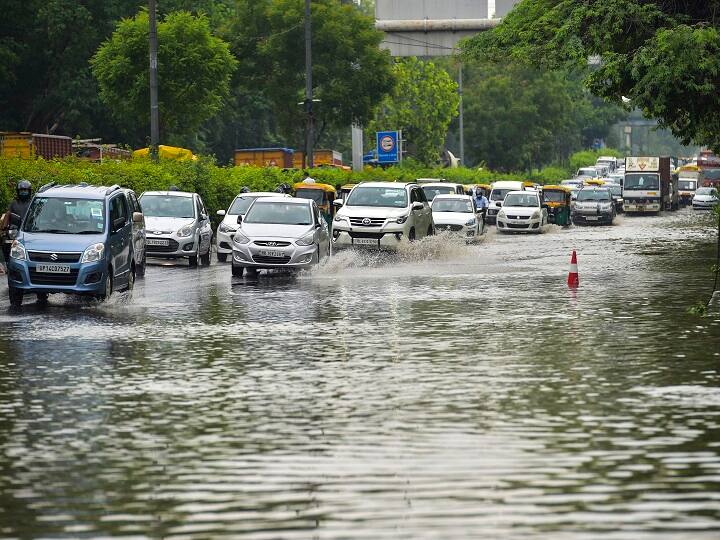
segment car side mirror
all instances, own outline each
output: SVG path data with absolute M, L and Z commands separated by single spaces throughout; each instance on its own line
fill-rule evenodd
M 419 202 L 414 202 L 412 205 L 412 210 L 423 210 L 424 208 L 424 207 L 423 203 Z
M 242 223 L 242 216 L 240 215 L 238 215 L 237 219 L 237 223 L 238 225 Z
M 498 204 L 496 205 L 501 207 L 503 204 L 503 202 L 502 201 L 498 201 L 497 203 Z
M 142 223 L 144 216 L 141 212 L 134 212 L 132 218 L 134 223 Z
M 341 208 L 342 207 L 344 203 L 343 199 L 335 199 L 333 202 L 333 206 L 337 208 Z
M 223 217 L 226 215 L 226 211 L 222 209 L 216 212 L 216 215 Z
M 201 214 L 200 217 L 201 221 L 207 221 L 209 219 L 209 215 L 205 214 Z

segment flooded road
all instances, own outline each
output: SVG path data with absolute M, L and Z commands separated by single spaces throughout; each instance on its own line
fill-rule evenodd
M 231 278 L 228 264 L 190 270 L 185 264 L 152 266 L 129 302 L 117 296 L 106 306 L 53 297 L 44 310 L 29 301 L 18 316 L 9 312 L 5 285 L 0 286 L 0 535 L 4 538 L 341 539 L 716 539 L 720 537 L 720 321 L 687 315 L 687 308 L 710 294 L 715 238 L 711 218 L 685 211 L 663 217 L 621 217 L 615 227 L 552 229 L 542 236 L 487 236 L 481 246 L 467 246 L 436 237 L 416 244 L 393 261 L 342 253 L 327 266 L 306 274 Z M 579 256 L 580 289 L 570 292 L 565 283 L 571 250 Z

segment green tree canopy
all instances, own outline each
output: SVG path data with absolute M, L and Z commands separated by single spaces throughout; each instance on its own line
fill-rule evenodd
M 438 158 L 452 119 L 457 116 L 459 103 L 458 87 L 446 71 L 431 62 L 426 62 L 413 57 L 395 62 L 394 71 L 397 82 L 395 89 L 381 104 L 376 117 L 369 127 L 371 131 L 377 131 L 401 129 L 404 137 L 408 142 L 409 153 L 418 160 L 427 164 L 435 162 Z
M 464 45 L 464 56 L 468 58 L 504 61 L 508 59 L 555 68 L 587 69 L 586 84 L 594 94 L 620 104 L 623 97 L 630 99 L 629 106 L 640 108 L 646 116 L 656 118 L 661 126 L 668 128 L 685 143 L 706 144 L 720 151 L 720 27 L 720 1 L 680 2 L 638 0 L 522 0 L 496 29 L 468 40 Z M 600 56 L 601 64 L 594 69 L 587 70 L 588 58 Z
M 158 23 L 158 66 L 160 123 L 164 141 L 179 142 L 184 137 L 194 134 L 201 125 L 219 111 L 229 93 L 230 80 L 237 63 L 223 40 L 212 35 L 207 18 L 203 15 L 195 16 L 188 12 L 178 11 L 169 14 Z M 149 99 L 148 46 L 149 24 L 147 12 L 143 11 L 131 19 L 122 19 L 111 37 L 102 44 L 91 61 L 92 70 L 100 88 L 100 98 L 110 109 L 116 121 L 135 137 L 148 132 L 150 103 Z

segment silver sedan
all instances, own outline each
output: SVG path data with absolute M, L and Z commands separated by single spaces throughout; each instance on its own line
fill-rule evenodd
M 329 228 L 314 201 L 307 199 L 292 199 L 277 197 L 264 197 L 256 200 L 250 207 L 244 217 L 237 217 L 240 227 L 233 238 L 232 269 L 233 276 L 242 276 L 246 269 L 250 272 L 255 272 L 259 269 L 272 269 L 285 268 L 300 269 L 309 268 L 330 256 L 330 239 Z

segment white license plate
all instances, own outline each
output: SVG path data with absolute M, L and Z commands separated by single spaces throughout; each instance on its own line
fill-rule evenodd
M 599 219 L 598 216 L 586 216 L 586 220 L 593 221 L 597 221 Z
M 284 257 L 285 253 L 281 251 L 259 251 L 259 255 L 261 256 L 268 257 Z
M 70 265 L 54 264 L 39 264 L 35 266 L 37 272 L 45 273 L 66 274 L 70 274 Z
M 375 245 L 379 244 L 377 239 L 369 238 L 357 238 L 353 240 L 354 244 L 363 245 Z
M 169 246 L 169 240 L 167 239 L 147 239 L 146 241 L 146 245 L 151 246 Z

